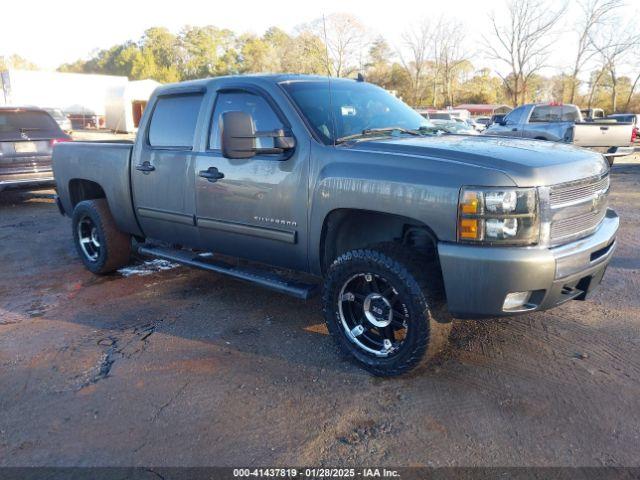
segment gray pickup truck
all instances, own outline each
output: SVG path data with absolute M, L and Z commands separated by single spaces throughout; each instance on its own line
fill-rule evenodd
M 520 106 L 512 111 L 501 121 L 492 125 L 484 131 L 486 135 L 512 136 L 540 140 L 569 143 L 594 150 L 604 154 L 611 166 L 616 157 L 625 156 L 634 153 L 635 149 L 633 145 L 635 134 L 633 126 L 631 122 L 622 123 L 603 119 L 598 120 L 584 121 L 581 112 L 577 106 L 569 104 L 555 104 L 528 104 Z
M 72 234 L 80 256 L 89 271 L 103 274 L 128 264 L 133 242 L 140 253 L 228 275 L 306 300 L 321 286 L 326 325 L 340 347 L 376 375 L 399 375 L 439 352 L 447 340 L 452 318 L 494 317 L 548 309 L 573 299 L 583 300 L 601 281 L 614 251 L 619 219 L 607 206 L 610 170 L 602 154 L 563 144 L 520 139 L 434 134 L 427 120 L 385 90 L 365 82 L 309 76 L 277 75 L 215 78 L 158 87 L 146 108 L 135 144 L 79 142 L 57 145 L 52 156 L 60 211 L 72 219 Z

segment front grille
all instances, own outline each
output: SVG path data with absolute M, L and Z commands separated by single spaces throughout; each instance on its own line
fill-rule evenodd
M 608 195 L 610 183 L 609 174 L 569 183 L 552 186 L 549 193 L 550 209 L 550 239 L 551 245 L 557 245 L 588 236 L 596 230 L 606 215 Z
M 603 219 L 606 213 L 606 209 L 602 209 L 599 211 L 595 211 L 586 213 L 565 219 L 557 220 L 551 224 L 551 240 L 560 240 L 567 237 L 571 237 L 582 232 L 587 232 L 587 234 L 595 229 Z
M 592 179 L 587 183 L 579 182 L 576 184 L 562 184 L 551 188 L 550 195 L 550 203 L 552 208 L 557 208 L 569 204 L 582 201 L 586 198 L 588 198 L 599 192 L 608 191 L 610 179 L 608 174 L 601 178 Z

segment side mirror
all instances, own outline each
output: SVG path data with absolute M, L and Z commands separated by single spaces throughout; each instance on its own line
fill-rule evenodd
M 223 112 L 221 121 L 220 132 L 221 137 L 220 142 L 223 156 L 227 158 L 238 159 L 252 158 L 256 154 L 255 149 L 256 140 L 254 123 L 251 115 L 239 111 Z
M 497 123 L 501 126 L 505 126 L 507 125 L 507 121 L 503 119 L 504 120 L 501 120 Z
M 295 148 L 295 138 L 281 129 L 272 131 L 260 132 L 255 132 L 255 124 L 251 115 L 240 111 L 230 111 L 222 114 L 220 133 L 221 137 L 220 143 L 223 156 L 227 158 L 236 159 L 244 159 L 251 158 L 257 154 L 282 154 Z M 256 138 L 273 138 L 273 147 L 269 148 L 256 148 Z

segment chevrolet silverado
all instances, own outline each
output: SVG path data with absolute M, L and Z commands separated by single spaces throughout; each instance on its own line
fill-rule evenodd
M 214 78 L 162 86 L 155 91 L 143 116 L 136 143 L 64 143 L 55 147 L 53 158 L 59 209 L 71 219 L 73 238 L 83 264 L 94 273 L 105 274 L 128 264 L 134 241 L 138 253 L 224 274 L 306 300 L 321 288 L 325 324 L 339 346 L 375 375 L 398 375 L 431 358 L 445 345 L 453 317 L 464 318 L 522 314 L 555 307 L 570 300 L 583 300 L 600 283 L 614 251 L 619 217 L 607 207 L 609 168 L 602 154 L 561 143 L 497 137 L 438 134 L 422 116 L 382 88 L 362 81 L 298 75 L 269 75 Z

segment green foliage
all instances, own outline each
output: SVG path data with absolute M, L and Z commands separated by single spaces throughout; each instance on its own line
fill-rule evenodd
M 140 39 L 95 52 L 90 58 L 59 66 L 59 71 L 119 75 L 135 79 L 151 78 L 161 82 L 175 82 L 184 80 L 242 73 L 294 73 L 326 75 L 329 70 L 351 76 L 358 72 L 364 73 L 368 81 L 384 87 L 415 106 L 432 106 L 440 108 L 450 104 L 469 103 L 511 103 L 514 80 L 512 75 L 502 78 L 486 68 L 477 69 L 468 58 L 461 55 L 449 69 L 443 69 L 442 59 L 426 59 L 420 69 L 420 77 L 416 90 L 415 65 L 411 62 L 402 62 L 383 36 L 379 36 L 367 43 L 361 38 L 364 28 L 352 17 L 332 16 L 327 24 L 329 46 L 324 43 L 324 30 L 317 21 L 290 34 L 275 26 L 267 29 L 262 36 L 251 34 L 236 35 L 233 31 L 212 26 L 185 26 L 177 35 L 162 27 L 149 28 Z M 562 74 L 547 78 L 532 74 L 521 96 L 523 101 L 570 101 L 571 75 Z M 593 71 L 589 82 L 584 83 L 576 100 L 579 105 L 597 107 L 612 111 L 612 81 L 606 69 Z M 640 82 L 622 76 L 617 81 L 618 108 L 640 108 Z M 0 67 L 35 68 L 33 64 L 16 55 L 0 59 Z
M 18 55 L 15 54 L 8 57 L 0 56 L 0 71 L 5 70 L 10 68 L 24 70 L 37 70 L 39 66 Z

